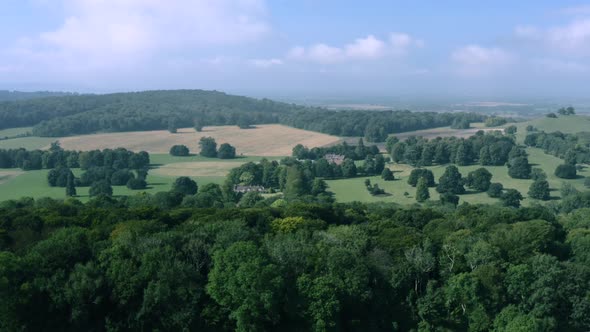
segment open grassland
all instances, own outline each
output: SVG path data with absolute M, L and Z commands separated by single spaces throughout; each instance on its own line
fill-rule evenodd
M 278 125 L 259 125 L 251 129 L 240 129 L 236 126 L 205 127 L 202 132 L 197 132 L 191 128 L 179 129 L 177 134 L 172 134 L 167 131 L 154 131 L 132 132 L 100 134 L 67 137 L 60 139 L 63 148 L 67 150 L 90 150 L 122 147 L 135 151 L 146 151 L 152 153 L 168 153 L 171 146 L 179 144 L 186 145 L 194 153 L 200 150 L 198 143 L 201 137 L 209 136 L 214 138 L 218 144 L 229 143 L 236 147 L 238 155 L 273 156 L 281 156 L 290 155 L 293 147 L 299 143 L 309 147 L 315 147 L 324 146 L 338 141 L 339 137 Z
M 0 130 L 0 138 L 4 138 L 6 137 L 10 138 L 15 136 L 28 134 L 32 131 L 32 127 L 22 127 L 18 128 L 12 128 L 4 129 Z
M 0 140 L 0 149 L 13 149 L 24 148 L 28 150 L 42 149 L 48 147 L 53 142 L 58 140 L 58 138 L 50 137 L 22 137 L 18 138 Z
M 354 201 L 369 202 L 395 202 L 401 204 L 411 204 L 416 203 L 415 194 L 416 189 L 406 183 L 413 167 L 406 165 L 390 164 L 389 168 L 395 173 L 396 181 L 384 181 L 378 176 L 327 181 L 330 191 L 334 192 L 337 201 L 346 202 Z M 579 190 L 585 190 L 583 177 L 590 175 L 590 170 L 586 169 L 579 173 L 580 178 L 572 180 L 560 179 L 554 176 L 554 169 L 563 162 L 558 158 L 545 154 L 539 149 L 528 148 L 529 159 L 533 166 L 542 168 L 547 174 L 549 183 L 552 190 L 552 199 L 559 199 L 560 195 L 559 190 L 563 182 L 571 183 Z M 532 180 L 512 179 L 508 174 L 506 166 L 485 166 L 493 175 L 492 182 L 500 182 L 507 188 L 517 189 L 526 198 Z M 467 194 L 459 196 L 460 202 L 479 203 L 494 203 L 500 200 L 491 198 L 485 193 L 475 193 L 468 190 Z M 366 178 L 370 179 L 372 183 L 376 183 L 391 196 L 371 196 L 363 185 Z M 426 167 L 432 170 L 437 181 L 444 172 L 447 165 Z M 475 165 L 458 167 L 462 175 L 466 177 L 468 173 L 483 166 Z M 439 196 L 434 187 L 430 189 L 431 200 L 438 200 Z M 539 201 L 527 198 L 521 203 L 526 206 Z M 410 193 L 405 197 L 404 192 Z
M 148 186 L 146 190 L 133 191 L 123 186 L 113 186 L 114 196 L 132 195 L 142 192 L 154 193 L 170 190 L 175 179 L 180 176 L 190 176 L 200 185 L 211 183 L 222 184 L 228 172 L 233 168 L 248 162 L 257 162 L 265 157 L 244 157 L 226 160 L 207 158 L 199 156 L 177 157 L 166 154 L 155 154 L 150 156 L 152 167 L 147 179 Z M 47 183 L 47 176 L 48 170 L 23 171 L 15 169 L 0 169 L 0 200 L 17 199 L 23 197 L 31 197 L 35 198 L 48 197 L 59 199 L 65 198 L 65 188 L 50 187 Z M 78 198 L 83 201 L 89 200 L 88 187 L 77 187 Z M 79 176 L 84 172 L 79 169 L 73 169 L 74 175 Z
M 516 136 L 518 143 L 523 143 L 527 134 L 526 129 L 527 126 L 531 125 L 539 131 L 552 132 L 561 131 L 559 132 L 567 133 L 590 132 L 590 116 L 574 115 L 572 116 L 560 116 L 557 118 L 551 118 L 543 117 L 515 124 L 518 129 Z M 506 124 L 509 125 L 515 125 L 513 124 Z

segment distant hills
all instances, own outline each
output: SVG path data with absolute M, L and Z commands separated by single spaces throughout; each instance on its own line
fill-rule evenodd
M 73 93 L 63 92 L 40 91 L 34 92 L 25 92 L 4 90 L 0 90 L 0 102 L 5 101 L 13 101 L 35 99 L 39 98 L 52 97 L 62 96 L 75 95 Z

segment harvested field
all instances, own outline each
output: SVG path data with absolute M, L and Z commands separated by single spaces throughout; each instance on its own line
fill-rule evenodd
M 198 141 L 201 137 L 208 136 L 213 137 L 219 145 L 223 143 L 228 143 L 235 146 L 238 154 L 254 156 L 291 156 L 292 148 L 298 144 L 302 144 L 309 147 L 320 147 L 339 141 L 339 138 L 334 136 L 273 124 L 274 125 L 259 125 L 251 129 L 240 129 L 236 126 L 205 127 L 202 132 L 196 132 L 193 128 L 179 129 L 177 134 L 172 134 L 167 131 L 154 131 L 132 132 L 97 134 L 68 137 L 58 139 L 65 150 L 77 150 L 86 151 L 90 150 L 122 147 L 135 151 L 146 151 L 152 153 L 168 153 L 171 146 L 179 144 L 187 145 L 192 153 L 199 153 Z
M 155 174 L 165 176 L 186 176 L 195 177 L 226 176 L 231 169 L 241 166 L 244 162 L 184 162 L 180 163 L 176 163 L 166 164 L 151 171 Z

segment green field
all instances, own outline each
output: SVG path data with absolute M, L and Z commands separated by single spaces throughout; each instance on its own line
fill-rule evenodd
M 11 137 L 13 137 L 30 133 L 33 127 L 22 127 L 20 128 L 14 128 L 4 129 L 0 130 L 0 138 Z
M 515 124 L 507 124 L 510 125 L 516 125 L 518 129 L 516 137 L 518 142 L 522 144 L 527 134 L 526 128 L 529 124 L 535 127 L 538 131 L 553 132 L 559 131 L 565 133 L 571 133 L 586 132 L 590 131 L 590 117 L 578 115 L 572 116 L 560 116 L 557 118 L 550 118 L 544 117 L 535 119 L 528 121 Z
M 41 149 L 50 145 L 50 144 L 55 141 L 59 138 L 51 137 L 36 137 L 33 136 L 29 137 L 24 137 L 16 138 L 12 139 L 0 140 L 0 149 L 11 149 L 24 148 L 30 150 Z
M 411 204 L 416 203 L 414 196 L 416 189 L 407 184 L 407 180 L 411 171 L 412 167 L 407 165 L 389 164 L 397 180 L 388 182 L 382 180 L 379 176 L 367 177 L 360 177 L 351 179 L 333 180 L 327 181 L 330 191 L 334 192 L 337 201 L 344 202 L 358 201 L 363 202 L 395 202 L 401 204 Z M 528 148 L 529 160 L 533 167 L 542 168 L 547 174 L 549 183 L 552 189 L 552 198 L 556 199 L 560 197 L 559 189 L 563 182 L 571 183 L 579 190 L 584 190 L 583 178 L 572 180 L 565 180 L 555 177 L 553 173 L 556 167 L 564 162 L 558 158 L 544 154 L 541 149 Z M 509 178 L 506 166 L 485 166 L 493 175 L 492 182 L 501 182 L 505 188 L 517 189 L 526 198 L 532 180 L 524 180 Z M 499 201 L 490 197 L 485 193 L 477 193 L 469 192 L 460 196 L 460 202 L 479 203 L 494 203 Z M 367 178 L 376 183 L 391 196 L 371 196 L 365 188 L 364 182 Z M 446 165 L 428 167 L 434 174 L 436 181 L 444 172 Z M 476 165 L 458 167 L 462 175 L 465 177 L 470 172 L 482 166 Z M 439 196 L 434 187 L 430 189 L 431 200 L 438 200 Z M 531 199 L 525 199 L 521 204 L 526 205 L 539 201 Z M 586 169 L 578 173 L 582 176 L 590 176 L 590 170 Z M 405 196 L 403 192 L 408 192 L 410 196 Z
M 155 154 L 150 156 L 151 161 L 153 168 L 147 176 L 148 189 L 133 191 L 124 186 L 117 186 L 113 187 L 114 195 L 118 196 L 133 195 L 137 193 L 144 192 L 153 194 L 162 191 L 166 191 L 170 190 L 175 179 L 184 174 L 179 174 L 176 176 L 164 176 L 156 174 L 155 170 L 162 165 L 187 163 L 204 162 L 210 163 L 212 161 L 221 163 L 230 162 L 257 162 L 265 157 L 247 157 L 225 160 L 198 156 L 180 157 L 176 157 L 165 154 Z M 23 197 L 31 197 L 35 198 L 48 197 L 60 199 L 65 197 L 65 188 L 50 187 L 47 183 L 47 174 L 49 170 L 24 171 L 21 175 L 9 179 L 4 182 L 0 182 L 0 201 L 5 200 Z M 200 185 L 211 183 L 222 184 L 226 176 L 194 176 L 193 179 Z M 89 200 L 88 193 L 88 187 L 76 187 L 80 200 L 85 201 Z M 73 169 L 74 175 L 79 176 L 83 172 L 81 169 Z M 280 159 L 273 156 L 271 159 Z

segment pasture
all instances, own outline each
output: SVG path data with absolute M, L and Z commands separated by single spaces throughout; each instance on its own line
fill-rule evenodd
M 574 115 L 572 116 L 560 116 L 557 118 L 552 118 L 542 117 L 527 121 L 514 124 L 506 124 L 509 125 L 516 125 L 518 130 L 516 136 L 518 143 L 522 144 L 527 134 L 526 127 L 531 125 L 537 129 L 538 131 L 553 132 L 559 131 L 565 133 L 571 133 L 586 132 L 590 131 L 590 116 Z
M 200 138 L 208 136 L 213 137 L 219 145 L 223 143 L 229 143 L 236 147 L 237 155 L 256 156 L 282 156 L 291 155 L 292 148 L 299 143 L 309 147 L 319 147 L 337 142 L 340 138 L 333 136 L 274 124 L 272 125 L 259 125 L 251 129 L 240 129 L 236 126 L 204 127 L 202 132 L 197 132 L 192 128 L 179 129 L 177 133 L 173 134 L 166 131 L 147 131 L 97 134 L 67 137 L 58 139 L 65 150 L 78 150 L 82 151 L 122 147 L 134 151 L 146 151 L 152 153 L 168 153 L 171 146 L 179 144 L 186 145 L 194 154 L 200 150 L 198 143 Z
M 415 196 L 416 189 L 406 183 L 413 167 L 403 164 L 389 164 L 388 166 L 394 173 L 396 181 L 384 181 L 378 176 L 326 181 L 330 191 L 334 192 L 337 201 L 346 202 L 356 201 L 367 202 L 395 202 L 401 204 L 416 204 Z M 557 178 L 554 174 L 556 166 L 564 162 L 558 158 L 544 154 L 542 150 L 533 148 L 527 148 L 530 162 L 535 167 L 542 168 L 547 174 L 547 179 L 552 190 L 551 195 L 553 199 L 560 199 L 560 194 L 559 190 L 563 182 L 571 183 L 579 190 L 585 190 L 583 177 L 590 175 L 590 169 L 585 169 L 579 173 L 580 177 L 571 181 Z M 493 175 L 492 182 L 501 182 L 506 189 L 510 188 L 518 190 L 525 198 L 521 204 L 528 205 L 541 202 L 536 200 L 527 198 L 529 187 L 533 181 L 529 179 L 514 179 L 510 177 L 506 166 L 484 166 Z M 460 202 L 479 203 L 494 203 L 500 200 L 491 198 L 485 193 L 472 192 L 467 188 L 467 193 L 459 196 Z M 367 178 L 371 180 L 372 185 L 376 183 L 391 196 L 371 196 L 365 188 L 364 182 Z M 447 165 L 438 165 L 436 166 L 428 167 L 433 173 L 437 182 Z M 463 177 L 466 177 L 468 173 L 483 166 L 478 165 L 458 166 Z M 431 200 L 438 200 L 439 196 L 434 187 L 429 189 Z M 405 197 L 404 192 L 410 194 Z

